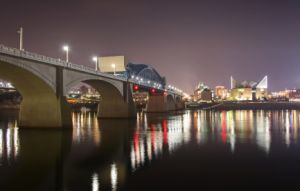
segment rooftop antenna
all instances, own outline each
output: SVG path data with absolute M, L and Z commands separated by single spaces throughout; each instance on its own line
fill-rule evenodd
M 20 51 L 24 51 L 23 44 L 23 29 L 21 26 L 18 32 L 20 37 L 20 39 L 19 37 L 20 43 L 19 41 Z

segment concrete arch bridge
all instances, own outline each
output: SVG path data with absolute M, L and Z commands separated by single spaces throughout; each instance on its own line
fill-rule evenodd
M 136 111 L 132 96 L 134 84 L 138 84 L 144 87 L 153 88 L 160 91 L 164 91 L 164 87 L 152 86 L 154 84 L 144 83 L 135 79 L 120 77 L 105 73 L 102 73 L 91 68 L 52 58 L 0 45 L 0 78 L 7 81 L 11 82 L 15 88 L 19 91 L 23 98 L 23 100 L 20 106 L 19 123 L 19 127 L 65 127 L 72 126 L 71 111 L 66 99 L 66 95 L 71 88 L 78 83 L 83 82 L 95 88 L 101 95 L 103 99 L 100 103 L 98 109 L 98 116 L 102 118 L 132 118 L 136 117 Z M 161 108 L 152 111 L 159 112 L 163 112 L 182 108 L 176 107 L 176 103 L 180 103 L 182 96 L 180 93 L 165 91 L 164 95 L 152 95 L 154 101 L 149 101 L 149 108 Z

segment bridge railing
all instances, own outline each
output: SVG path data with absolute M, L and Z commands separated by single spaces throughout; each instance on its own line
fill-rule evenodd
M 75 64 L 74 63 L 63 61 L 65 60 L 57 59 L 38 54 L 26 51 L 22 51 L 18 49 L 5 46 L 1 44 L 0 45 L 0 53 L 1 53 L 17 57 L 21 57 L 23 58 L 32 60 L 49 64 L 57 66 L 59 66 L 72 69 L 81 71 L 92 74 L 97 75 L 104 77 L 111 78 L 123 81 L 127 79 L 109 74 L 103 73 L 99 71 L 95 71 L 95 69 L 87 66 Z

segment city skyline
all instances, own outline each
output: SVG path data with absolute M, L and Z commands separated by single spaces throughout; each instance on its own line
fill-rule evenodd
M 96 1 L 90 0 L 83 3 L 79 1 L 45 1 L 41 2 L 32 0 L 24 2 L 11 1 L 3 1 L 0 20 L 4 27 L 0 32 L 0 42 L 8 46 L 19 47 L 19 38 L 17 32 L 20 26 L 24 28 L 24 49 L 52 57 L 64 59 L 64 53 L 61 48 L 66 42 L 70 47 L 70 61 L 82 65 L 93 66 L 92 56 L 125 55 L 130 62 L 137 63 L 150 64 L 158 70 L 161 75 L 166 76 L 168 83 L 174 84 L 190 94 L 199 81 L 203 81 L 210 86 L 223 85 L 229 89 L 231 75 L 242 80 L 256 80 L 268 74 L 271 91 L 289 88 L 300 88 L 300 78 L 297 72 L 299 68 L 300 53 L 300 24 L 298 23 L 300 3 L 295 1 L 238 1 L 230 0 L 225 3 L 220 1 L 190 1 L 183 3 L 176 1 L 136 1 L 132 0 L 122 1 Z

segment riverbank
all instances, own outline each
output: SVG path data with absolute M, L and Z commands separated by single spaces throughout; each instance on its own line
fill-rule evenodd
M 224 103 L 220 103 L 207 108 L 205 109 L 214 110 L 284 110 L 282 109 L 287 110 L 285 109 L 292 110 L 300 110 L 300 103 L 294 102 L 222 102 Z

